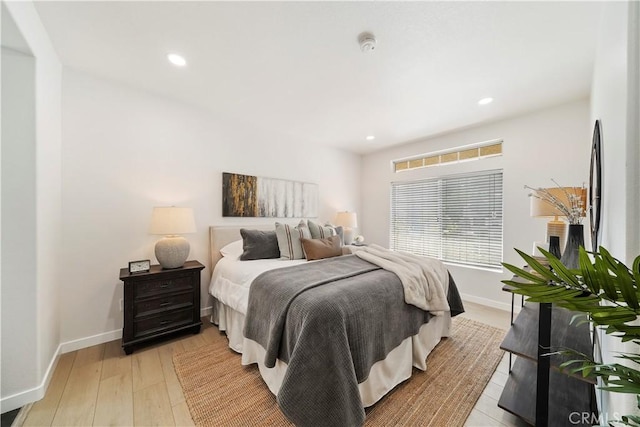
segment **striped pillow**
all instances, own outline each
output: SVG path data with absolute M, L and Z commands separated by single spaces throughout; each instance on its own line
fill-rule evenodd
M 309 229 L 303 220 L 295 228 L 287 224 L 275 223 L 276 234 L 280 251 L 281 259 L 288 260 L 305 259 L 305 256 L 302 244 L 300 239 L 305 238 L 310 239 L 311 235 Z

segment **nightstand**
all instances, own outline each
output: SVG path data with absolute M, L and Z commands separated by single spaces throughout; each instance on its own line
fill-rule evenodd
M 126 354 L 131 354 L 135 346 L 180 332 L 188 331 L 195 334 L 199 333 L 202 323 L 200 319 L 200 278 L 204 265 L 196 261 L 187 261 L 182 268 L 165 270 L 159 265 L 153 265 L 149 272 L 130 274 L 127 267 L 120 270 L 120 280 L 124 282 L 124 320 L 122 346 Z

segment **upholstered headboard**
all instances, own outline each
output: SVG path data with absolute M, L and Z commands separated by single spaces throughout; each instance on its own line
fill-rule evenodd
M 210 243 L 211 265 L 212 271 L 216 264 L 222 257 L 219 250 L 228 244 L 241 239 L 240 230 L 241 228 L 262 230 L 263 231 L 275 230 L 275 226 L 274 222 L 269 224 L 258 224 L 236 225 L 210 226 Z

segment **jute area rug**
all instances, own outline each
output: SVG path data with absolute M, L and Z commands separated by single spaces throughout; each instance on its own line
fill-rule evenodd
M 398 386 L 372 407 L 366 409 L 366 426 L 462 426 L 495 370 L 503 354 L 499 347 L 505 331 L 463 318 L 454 318 L 451 337 L 443 339 L 428 357 L 426 373 L 414 368 L 412 377 Z M 216 336 L 216 342 L 194 350 L 175 355 L 173 359 L 175 369 L 182 386 L 194 423 L 200 426 L 292 426 L 279 410 L 276 400 L 261 378 L 256 365 L 242 366 L 240 362 L 241 357 L 228 348 L 225 335 Z

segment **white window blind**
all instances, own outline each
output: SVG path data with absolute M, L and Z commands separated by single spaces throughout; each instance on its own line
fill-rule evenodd
M 501 267 L 502 258 L 503 222 L 503 172 L 494 170 L 477 173 L 442 177 L 417 181 L 392 183 L 391 194 L 391 248 L 440 259 L 444 261 L 484 267 Z

